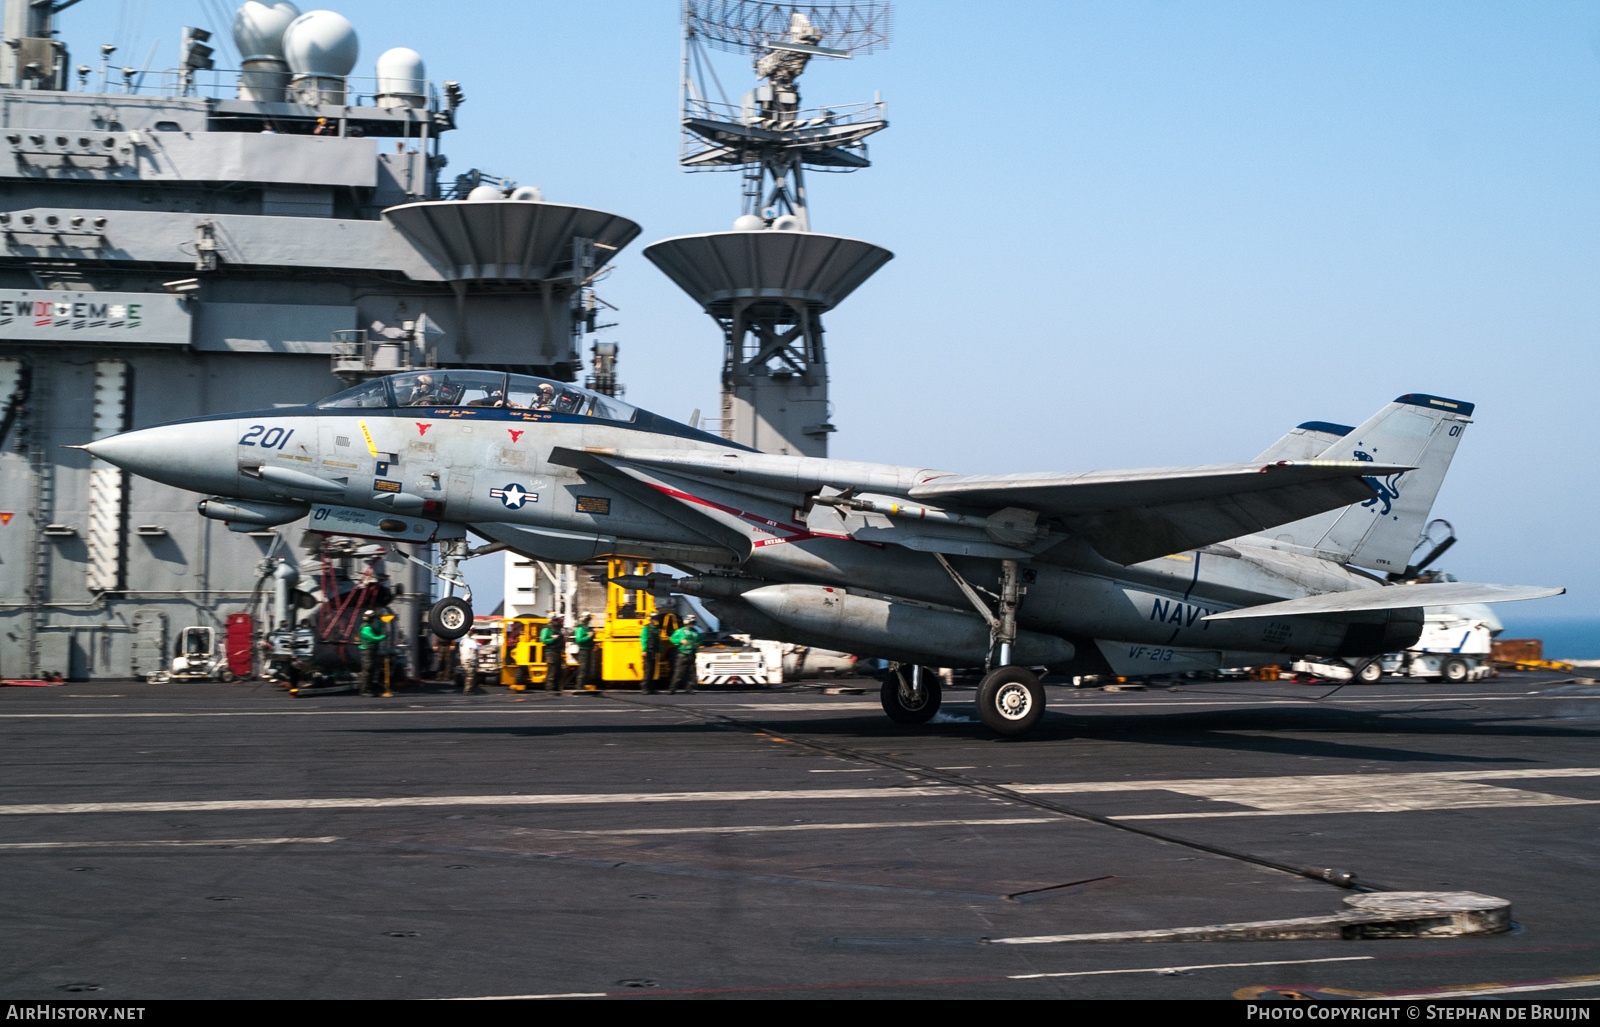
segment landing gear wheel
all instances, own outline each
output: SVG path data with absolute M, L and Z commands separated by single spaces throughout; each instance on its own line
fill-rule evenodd
M 1035 675 L 1024 667 L 1008 666 L 996 669 L 987 675 L 980 684 L 977 696 L 977 711 L 982 722 L 992 730 L 1005 737 L 1019 737 L 1031 731 L 1044 716 L 1046 701 L 1045 691 Z
M 1362 667 L 1356 677 L 1360 681 L 1366 683 L 1374 683 L 1380 680 L 1384 674 L 1380 661 L 1373 660 Z
M 441 639 L 450 640 L 458 639 L 471 629 L 473 622 L 473 615 L 471 607 L 466 601 L 458 597 L 447 597 L 434 604 L 430 609 L 429 622 L 432 633 Z
M 913 688 L 911 667 L 901 667 L 891 672 L 882 686 L 880 697 L 882 706 L 887 716 L 896 724 L 915 725 L 926 723 L 936 715 L 942 703 L 942 689 L 940 681 L 931 668 L 922 668 L 920 690 Z
M 1444 661 L 1441 665 L 1441 677 L 1446 681 L 1453 683 L 1460 683 L 1466 681 L 1470 673 L 1470 669 L 1466 661 L 1452 657 Z

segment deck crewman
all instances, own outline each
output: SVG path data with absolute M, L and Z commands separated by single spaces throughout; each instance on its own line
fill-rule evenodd
M 653 694 L 657 668 L 662 648 L 661 625 L 661 613 L 655 612 L 650 614 L 647 622 L 642 628 L 640 634 L 641 664 L 641 690 L 647 694 Z
M 369 609 L 362 614 L 362 626 L 358 635 L 358 645 L 361 655 L 361 682 L 359 694 L 363 696 L 370 696 L 374 694 L 375 678 L 380 670 L 380 657 L 377 647 L 389 637 L 382 629 L 375 610 Z M 387 696 L 387 686 L 382 691 Z
M 565 639 L 562 616 L 553 613 L 539 632 L 538 639 L 543 649 L 545 672 L 545 691 L 555 691 L 558 696 L 563 694 L 563 677 L 565 669 Z
M 576 690 L 584 690 L 592 686 L 595 676 L 593 665 L 595 636 L 595 632 L 591 624 L 591 614 L 585 613 L 580 618 L 573 637 L 578 650 L 576 684 Z
M 482 643 L 470 633 L 461 637 L 458 647 L 463 676 L 462 694 L 470 694 L 476 690 Z
M 697 681 L 696 654 L 704 636 L 697 626 L 697 617 L 691 614 L 683 622 L 682 626 L 672 634 L 669 640 L 676 653 L 670 693 L 675 693 L 683 686 L 688 693 L 694 693 Z

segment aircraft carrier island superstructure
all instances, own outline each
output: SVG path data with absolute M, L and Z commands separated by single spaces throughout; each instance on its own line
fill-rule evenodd
M 98 68 L 73 63 L 51 22 L 60 1 L 6 0 L 0 80 L 0 676 L 90 678 L 144 675 L 166 668 L 177 633 L 189 626 L 212 626 L 220 643 L 228 616 L 252 611 L 280 560 L 301 560 L 304 520 L 271 529 L 196 516 L 195 496 L 119 472 L 69 447 L 132 428 L 203 414 L 305 403 L 365 377 L 415 367 L 484 366 L 572 381 L 580 368 L 582 335 L 593 326 L 592 276 L 640 231 L 632 221 L 598 210 L 545 202 L 537 189 L 470 172 L 441 189 L 441 134 L 454 128 L 463 93 L 455 82 L 432 85 L 416 52 L 402 48 L 378 56 L 374 79 L 356 78 L 357 34 L 338 14 L 250 2 L 239 8 L 232 28 L 243 71 L 213 71 L 207 33 L 185 28 L 181 67 L 161 73 L 113 67 L 105 45 Z M 385 563 L 403 642 L 415 642 L 429 598 L 429 575 L 391 559 Z

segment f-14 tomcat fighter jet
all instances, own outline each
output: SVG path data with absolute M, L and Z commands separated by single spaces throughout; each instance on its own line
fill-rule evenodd
M 663 562 L 692 572 L 692 577 L 639 576 L 625 586 L 698 595 L 724 624 L 756 635 L 898 661 L 882 690 L 885 712 L 898 723 L 925 723 L 941 705 L 940 685 L 924 666 L 986 667 L 976 701 L 982 721 L 1001 735 L 1022 735 L 1038 723 L 1046 706 L 1038 671 L 1132 675 L 1275 663 L 1300 656 L 1362 664 L 1415 642 L 1425 607 L 1545 597 L 1564 589 L 1458 583 L 1400 584 L 1473 405 L 1426 395 L 1404 395 L 1355 428 L 1317 422 L 1300 425 L 1251 462 L 1139 470 L 985 474 L 760 453 L 570 384 L 486 370 L 434 370 L 375 379 L 312 405 L 176 422 L 101 439 L 86 447 L 95 456 L 156 481 L 206 494 L 199 512 L 245 530 L 309 517 L 312 530 L 388 541 L 410 556 L 440 546 L 433 573 L 458 587 L 468 530 L 527 558 L 574 563 L 616 554 Z M 457 637 L 472 624 L 469 593 L 439 601 L 429 620 L 436 634 Z

